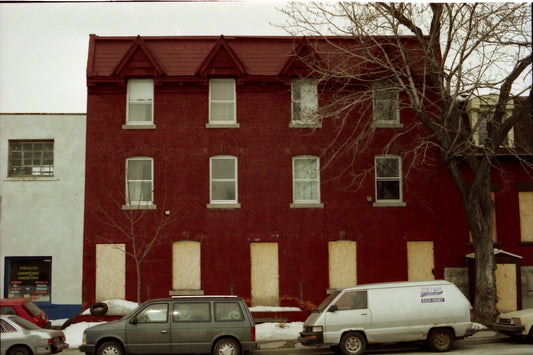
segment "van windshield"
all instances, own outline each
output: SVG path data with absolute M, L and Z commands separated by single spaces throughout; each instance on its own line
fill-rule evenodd
M 324 312 L 326 309 L 335 298 L 339 295 L 341 291 L 339 290 L 337 291 L 335 291 L 328 296 L 313 312 L 320 313 Z

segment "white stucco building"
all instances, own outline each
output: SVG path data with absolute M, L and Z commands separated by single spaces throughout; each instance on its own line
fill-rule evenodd
M 85 167 L 85 148 L 86 114 L 0 114 L 0 272 L 1 278 L 0 289 L 1 297 L 31 297 L 53 319 L 73 316 L 80 311 L 82 292 L 81 282 L 82 278 L 83 224 Z

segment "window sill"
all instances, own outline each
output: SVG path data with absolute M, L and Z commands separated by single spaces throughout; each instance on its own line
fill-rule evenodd
M 397 121 L 396 122 L 382 121 L 374 121 L 371 125 L 372 128 L 380 128 L 397 129 L 404 128 L 404 124 Z
M 318 123 L 303 123 L 295 122 L 291 121 L 289 124 L 289 128 L 322 128 L 322 124 Z
M 404 207 L 406 206 L 406 202 L 400 201 L 377 201 L 373 203 L 373 207 Z
M 291 209 L 306 209 L 304 208 L 313 209 L 323 209 L 325 204 L 317 202 L 315 203 L 291 203 L 290 206 Z
M 122 129 L 127 130 L 131 130 L 150 129 L 156 129 L 156 125 L 154 124 L 124 124 L 123 126 L 122 124 Z
M 42 181 L 40 182 L 49 181 L 59 181 L 59 177 L 48 177 L 30 176 L 24 177 L 20 176 L 22 177 L 8 177 L 2 180 L 8 182 L 9 181 L 13 182 L 22 181 Z
M 240 128 L 240 124 L 238 123 L 207 123 L 206 126 L 206 128 L 229 128 L 231 129 Z
M 207 206 L 208 209 L 239 209 L 241 208 L 241 204 L 239 203 L 211 203 L 207 204 Z
M 156 210 L 157 208 L 158 207 L 154 204 L 126 204 L 122 206 L 122 210 Z

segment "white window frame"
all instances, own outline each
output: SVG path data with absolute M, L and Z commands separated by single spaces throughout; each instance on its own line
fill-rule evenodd
M 491 115 L 495 112 L 495 107 L 499 99 L 498 95 L 485 95 L 483 96 L 474 98 L 467 103 L 466 109 L 472 129 L 472 137 L 474 145 L 480 147 L 484 146 L 488 134 L 487 125 L 487 121 L 482 118 L 487 114 Z M 500 145 L 501 148 L 506 147 L 511 148 L 515 147 L 514 134 L 514 128 L 511 128 L 507 135 L 507 141 Z M 505 112 L 503 120 L 505 120 L 511 116 L 514 109 L 514 100 L 509 100 L 506 105 Z
M 301 155 L 292 157 L 292 165 L 293 187 L 293 203 L 289 206 L 292 208 L 323 208 L 323 203 L 321 203 L 321 194 L 320 171 L 320 159 L 318 156 L 308 155 Z M 316 176 L 307 178 L 296 178 L 296 161 L 303 160 L 314 161 L 315 165 L 316 172 Z M 296 191 L 297 191 L 297 185 L 301 183 L 312 183 L 316 184 L 317 190 L 315 193 L 317 197 L 316 199 L 302 199 L 298 198 Z
M 236 83 L 235 79 L 227 79 L 229 78 L 222 79 L 209 79 L 209 121 L 206 125 L 207 128 L 239 128 L 239 124 L 237 123 L 236 98 Z M 218 104 L 229 104 L 230 102 L 233 106 L 233 120 L 225 120 L 227 121 L 213 119 L 213 111 L 212 106 Z M 229 84 L 231 83 L 232 87 L 233 98 L 228 100 L 221 100 L 213 99 L 212 94 L 212 90 L 215 84 L 219 83 L 218 84 L 222 83 Z
M 238 158 L 234 156 L 224 155 L 219 155 L 210 157 L 209 168 L 209 186 L 210 202 L 207 207 L 210 208 L 240 208 L 240 205 L 238 201 Z M 234 178 L 213 178 L 213 162 L 216 160 L 230 160 L 234 162 Z M 213 198 L 213 184 L 218 182 L 226 182 L 224 183 L 233 182 L 234 184 L 235 198 L 231 200 L 218 200 Z
M 378 128 L 403 128 L 403 124 L 401 122 L 399 104 L 399 92 L 398 87 L 391 79 L 380 79 L 372 81 L 373 105 L 373 127 Z M 390 118 L 379 117 L 377 113 L 384 110 L 376 110 L 380 105 L 389 106 L 393 106 Z M 393 103 L 391 104 L 387 104 L 390 100 L 381 98 L 377 90 L 384 90 L 391 91 L 394 98 L 392 99 Z
M 401 156 L 397 155 L 379 155 L 375 156 L 375 160 L 374 165 L 375 169 L 375 198 L 374 207 L 402 207 L 406 205 L 403 199 L 403 181 L 402 164 L 402 160 Z M 398 182 L 399 194 L 399 199 L 383 199 L 379 198 L 378 194 L 379 190 L 378 186 L 380 182 Z M 395 159 L 398 163 L 398 176 L 378 176 L 378 161 L 386 159 Z
M 154 120 L 154 79 L 129 79 L 127 82 L 127 92 L 126 115 L 126 123 L 127 124 L 123 125 L 123 129 L 155 129 Z M 130 105 L 150 105 L 150 120 L 138 121 L 130 120 Z M 136 99 L 131 97 L 135 90 L 135 85 L 139 86 L 144 85 L 150 85 L 151 87 L 147 95 Z
M 122 209 L 156 209 L 156 205 L 154 203 L 154 163 L 153 158 L 144 156 L 128 157 L 125 163 L 125 204 Z M 129 165 L 130 161 L 142 161 L 150 161 L 150 175 L 151 179 L 128 179 L 128 173 Z M 151 199 L 149 200 L 140 200 L 130 199 L 129 192 L 130 194 L 130 189 L 129 185 L 134 182 L 143 184 L 149 182 L 150 183 Z
M 316 80 L 312 79 L 293 78 L 291 81 L 291 118 L 290 127 L 297 128 L 321 128 L 321 123 L 319 122 L 318 111 L 318 84 Z M 299 107 L 299 111 L 295 109 L 295 106 Z

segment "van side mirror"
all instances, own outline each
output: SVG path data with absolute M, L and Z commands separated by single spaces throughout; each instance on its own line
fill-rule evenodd
M 333 305 L 328 308 L 328 312 L 334 312 L 338 310 L 338 309 L 337 305 Z
M 129 323 L 133 325 L 137 325 L 138 324 L 138 320 L 137 317 L 133 317 L 133 318 L 129 320 Z

